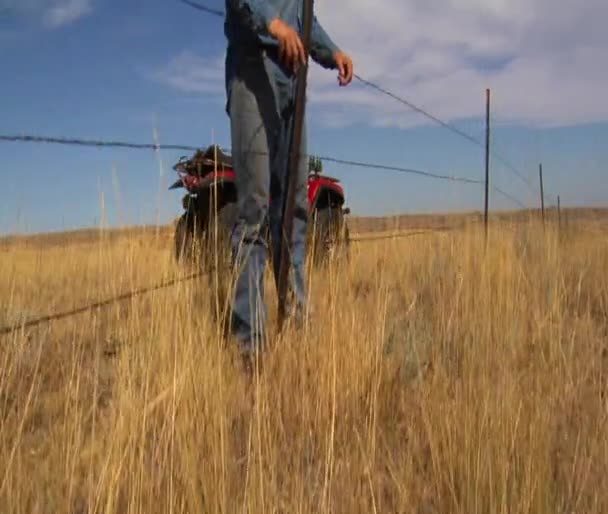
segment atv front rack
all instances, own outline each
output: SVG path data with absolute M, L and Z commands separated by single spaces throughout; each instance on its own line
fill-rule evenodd
M 177 172 L 197 176 L 203 176 L 210 172 L 217 170 L 224 171 L 228 169 L 232 169 L 232 161 L 231 157 L 223 152 L 220 147 L 211 145 L 204 152 L 199 150 L 191 157 L 182 156 L 172 168 Z

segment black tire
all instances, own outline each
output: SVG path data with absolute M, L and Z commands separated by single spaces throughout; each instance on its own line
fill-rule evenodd
M 235 202 L 227 202 L 215 212 L 212 211 L 205 229 L 201 257 L 202 268 L 208 274 L 209 284 L 209 292 L 211 296 L 211 305 L 214 310 L 215 319 L 226 329 L 230 319 L 226 311 L 229 289 L 232 277 L 232 254 L 231 241 L 232 231 L 237 218 L 237 206 Z
M 234 202 L 229 202 L 221 206 L 216 213 L 212 212 L 205 230 L 204 239 L 205 245 L 203 258 L 208 264 L 208 269 L 213 269 L 217 264 L 222 271 L 226 271 L 229 267 L 231 262 L 231 237 L 233 228 L 237 218 L 237 204 Z
M 178 220 L 175 228 L 174 243 L 174 254 L 177 262 L 183 264 L 192 264 L 196 258 L 194 220 L 192 216 L 186 211 Z
M 331 256 L 335 254 L 337 256 L 342 253 L 342 250 L 348 249 L 350 239 L 347 225 L 344 218 L 344 214 L 341 207 L 326 207 L 328 208 L 318 209 L 313 212 L 310 220 L 308 241 L 309 251 L 313 265 L 321 265 L 328 262 Z
M 212 211 L 208 213 L 202 212 L 198 214 L 207 218 L 206 220 L 195 219 L 194 208 L 186 212 L 178 219 L 175 229 L 174 242 L 174 253 L 177 262 L 184 265 L 198 266 L 203 271 L 210 271 L 217 265 L 223 268 L 230 263 L 230 238 L 233 226 L 236 220 L 236 202 L 227 202 L 217 210 L 217 214 Z
M 345 218 L 343 222 L 342 240 L 341 245 L 342 243 L 343 256 L 346 261 L 350 261 L 350 252 L 351 246 L 350 231 L 348 225 Z

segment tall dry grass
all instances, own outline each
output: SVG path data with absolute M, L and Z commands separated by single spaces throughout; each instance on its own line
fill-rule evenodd
M 608 513 L 608 274 L 608 239 L 588 225 L 574 226 L 559 236 L 553 226 L 545 234 L 535 222 L 510 227 L 494 227 L 486 254 L 480 228 L 356 245 L 349 263 L 333 262 L 329 270 L 312 272 L 310 292 L 315 318 L 303 332 L 288 331 L 264 357 L 262 371 L 250 380 L 242 370 L 231 344 L 220 339 L 208 282 L 201 279 L 117 305 L 0 339 L 0 513 L 30 513 L 375 512 L 408 513 Z M 160 280 L 175 273 L 168 240 L 148 235 L 105 242 L 102 234 L 88 245 L 29 246 L 21 243 L 0 250 L 0 325 L 75 305 Z M 275 306 L 270 277 L 268 287 L 271 313 Z

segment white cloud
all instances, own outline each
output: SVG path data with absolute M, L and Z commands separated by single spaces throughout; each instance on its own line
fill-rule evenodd
M 66 1 L 57 2 L 46 10 L 43 18 L 45 25 L 51 28 L 57 28 L 71 23 L 90 13 L 92 9 L 90 0 L 64 0 Z
M 19 15 L 41 20 L 45 27 L 53 29 L 70 24 L 87 15 L 92 11 L 92 0 L 0 0 L 0 10 Z
M 494 117 L 503 120 L 547 126 L 565 125 L 608 120 L 608 103 L 602 100 L 608 83 L 608 34 L 603 25 L 608 16 L 608 3 L 604 0 L 562 0 L 557 4 L 551 0 L 365 0 L 349 0 L 347 8 L 328 0 L 317 0 L 316 7 L 319 19 L 337 43 L 352 55 L 357 73 L 408 99 L 447 120 L 456 120 L 483 115 L 485 88 L 492 88 Z M 311 109 L 327 124 L 342 125 L 356 122 L 387 126 L 408 126 L 428 121 L 390 99 L 357 83 L 346 89 L 338 88 L 334 74 L 314 65 L 311 72 L 310 85 Z M 218 74 L 223 78 L 223 61 L 189 55 L 186 65 L 180 67 L 175 64 L 186 61 L 183 56 L 172 63 L 170 84 L 181 89 L 205 93 L 224 85 L 218 81 Z M 218 71 L 209 69 L 210 62 L 219 66 Z
M 190 51 L 184 51 L 172 59 L 163 67 L 149 74 L 150 78 L 170 86 L 181 92 L 208 95 L 222 95 L 224 90 L 224 63 L 223 56 L 212 58 L 201 57 Z

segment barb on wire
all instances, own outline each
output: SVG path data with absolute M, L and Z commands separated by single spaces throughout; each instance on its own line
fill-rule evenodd
M 48 137 L 29 135 L 0 135 L 0 141 L 9 142 L 22 142 L 41 143 L 60 144 L 72 146 L 103 147 L 109 147 L 135 149 L 168 150 L 196 151 L 198 147 L 183 145 L 164 145 L 148 143 L 135 143 L 119 141 L 111 141 L 91 140 L 75 138 L 55 137 Z
M 206 274 L 202 272 L 197 272 L 184 277 L 171 279 L 154 285 L 139 289 L 130 291 L 119 295 L 66 311 L 50 315 L 46 315 L 9 326 L 0 328 L 0 336 L 8 335 L 22 329 L 30 328 L 55 321 L 82 314 L 91 310 L 110 306 L 132 298 L 159 290 L 168 288 L 178 284 L 196 279 Z

